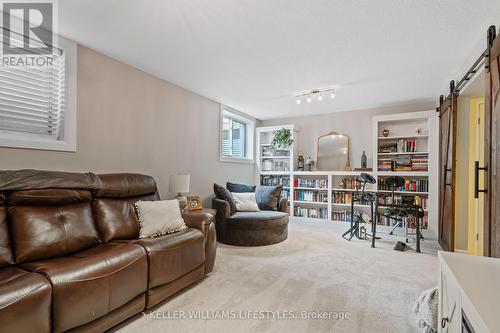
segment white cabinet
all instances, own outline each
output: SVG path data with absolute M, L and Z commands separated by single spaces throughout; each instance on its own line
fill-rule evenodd
M 464 332 L 487 333 L 495 333 L 500 332 L 500 259 L 474 256 L 465 254 L 446 252 L 439 252 L 440 277 L 439 282 L 439 304 L 438 333 L 460 333 Z

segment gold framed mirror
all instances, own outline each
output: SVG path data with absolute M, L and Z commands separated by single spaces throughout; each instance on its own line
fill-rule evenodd
M 344 171 L 350 169 L 349 152 L 349 136 L 332 131 L 330 133 L 322 135 L 317 139 L 317 167 L 319 171 Z

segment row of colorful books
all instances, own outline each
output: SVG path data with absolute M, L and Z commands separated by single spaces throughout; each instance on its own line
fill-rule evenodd
M 327 193 L 323 192 L 304 190 L 298 190 L 294 191 L 294 200 L 300 201 L 315 202 L 328 202 L 328 197 Z
M 326 208 L 308 208 L 299 206 L 295 206 L 294 209 L 294 216 L 298 217 L 317 218 L 324 219 L 328 219 L 328 209 Z
M 281 185 L 284 187 L 289 187 L 290 185 L 290 178 L 287 176 L 266 175 L 265 175 L 261 175 L 261 185 L 266 186 L 276 186 Z
M 297 178 L 295 179 L 294 180 L 294 187 L 313 188 L 325 188 L 325 190 L 328 186 L 328 182 L 327 179 L 319 179 L 301 178 Z
M 400 187 L 395 189 L 395 191 L 421 192 L 428 192 L 428 187 L 429 181 L 426 179 L 405 179 L 405 183 L 404 185 Z M 378 189 L 381 190 L 392 190 L 386 183 L 386 178 L 379 178 L 378 185 Z

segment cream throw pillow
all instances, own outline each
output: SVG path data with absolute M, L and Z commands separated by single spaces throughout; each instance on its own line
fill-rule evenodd
M 256 198 L 255 193 L 251 192 L 238 193 L 232 192 L 231 194 L 236 204 L 236 210 L 238 211 L 242 211 L 251 212 L 260 211 L 260 210 L 256 201 Z
M 187 227 L 181 215 L 181 213 L 178 200 L 153 201 L 137 201 L 135 204 L 140 226 L 139 231 L 139 238 L 152 238 L 184 230 Z

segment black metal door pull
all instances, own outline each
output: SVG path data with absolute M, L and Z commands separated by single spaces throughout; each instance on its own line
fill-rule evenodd
M 481 167 L 479 165 L 479 161 L 475 161 L 474 164 L 474 198 L 478 198 L 479 196 L 479 192 L 486 193 L 487 193 L 487 189 L 479 189 L 479 171 L 481 170 L 486 172 L 488 171 L 488 167 L 487 166 Z

